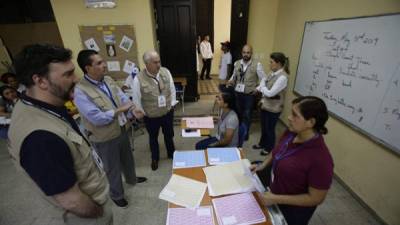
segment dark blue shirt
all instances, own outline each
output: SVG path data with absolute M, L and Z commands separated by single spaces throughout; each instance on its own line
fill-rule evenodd
M 43 130 L 35 130 L 26 137 L 21 145 L 20 158 L 20 164 L 45 194 L 49 196 L 65 192 L 73 186 L 78 181 L 75 172 L 73 159 L 69 147 L 62 138 L 51 132 Z M 51 110 L 52 114 L 49 113 L 49 117 L 53 116 L 57 116 L 61 119 L 68 122 L 71 127 L 80 134 L 81 134 L 77 125 L 72 117 L 68 113 L 66 107 L 57 107 L 35 99 L 33 99 L 23 94 L 22 100 L 31 104 L 36 107 L 48 112 Z

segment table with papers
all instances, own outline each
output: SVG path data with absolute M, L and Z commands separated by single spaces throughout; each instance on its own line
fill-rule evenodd
M 189 216 L 187 215 L 197 215 L 197 221 L 200 221 L 200 217 L 202 222 L 196 222 L 195 221 L 185 224 L 212 224 L 207 216 L 211 212 L 213 216 L 213 221 L 215 225 L 220 224 L 238 224 L 241 218 L 227 217 L 222 217 L 222 223 L 220 218 L 218 218 L 215 211 L 212 206 L 214 206 L 214 209 L 219 210 L 220 216 L 225 212 L 219 208 L 218 209 L 218 205 L 223 205 L 223 198 L 237 195 L 226 195 L 215 197 L 211 197 L 208 189 L 207 188 L 200 203 L 200 207 L 194 210 L 182 208 L 182 206 L 171 203 L 168 204 L 169 211 L 168 216 L 168 221 L 173 221 L 170 219 L 175 219 L 176 223 L 170 223 L 173 224 L 181 224 L 181 221 L 186 221 Z M 207 181 L 205 173 L 203 170 L 205 167 L 176 168 L 176 165 L 174 165 L 173 176 L 177 175 L 184 177 L 207 184 Z M 258 213 L 258 217 L 262 216 L 266 221 L 253 224 L 271 225 L 273 224 L 271 221 L 268 210 L 265 206 L 264 207 L 261 202 L 255 191 L 250 193 L 244 193 L 244 196 L 240 196 L 243 194 L 237 194 L 239 199 L 235 199 L 233 198 L 233 200 L 240 201 L 240 199 L 244 199 L 249 202 L 256 202 L 260 207 L 262 214 Z M 204 153 L 207 166 L 210 166 L 209 161 L 207 149 Z M 182 216 L 182 220 L 177 220 L 176 219 L 176 214 L 178 213 Z M 239 157 L 243 159 L 243 155 L 242 151 L 238 151 L 239 153 Z M 174 162 L 174 164 L 183 165 L 185 165 L 179 161 Z M 183 210 L 180 211 L 176 211 L 175 208 L 180 208 Z M 207 207 L 211 207 L 211 211 L 207 211 Z M 195 220 L 196 216 L 192 217 L 192 219 Z M 232 199 L 226 199 L 231 201 Z M 172 215 L 175 216 L 171 218 Z M 214 200 L 219 199 L 216 201 Z M 257 220 L 253 221 L 256 222 Z
M 212 117 L 185 117 L 181 119 L 182 136 L 185 137 L 192 137 L 207 136 L 211 133 L 210 129 L 214 128 Z M 185 131 L 188 129 L 193 132 L 191 132 Z

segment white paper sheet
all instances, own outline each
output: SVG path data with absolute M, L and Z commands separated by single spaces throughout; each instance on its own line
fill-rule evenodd
M 207 184 L 191 179 L 181 176 L 173 174 L 170 179 L 168 183 L 164 188 L 159 195 L 159 198 L 172 203 L 185 207 L 190 208 L 194 208 L 199 207 L 202 199 L 206 190 Z
M 200 129 L 196 129 L 190 132 L 186 131 L 186 129 L 182 129 L 182 137 L 201 137 L 201 134 Z
M 107 65 L 108 71 L 120 71 L 120 65 L 119 61 L 107 61 Z
M 98 52 L 100 51 L 100 49 L 97 44 L 94 38 L 89 38 L 91 39 L 86 39 L 88 40 L 84 41 L 85 45 L 87 48 L 88 49 L 94 50 Z
M 189 128 L 201 128 L 210 129 L 214 128 L 213 117 L 189 117 L 181 119 L 186 121 L 186 127 Z

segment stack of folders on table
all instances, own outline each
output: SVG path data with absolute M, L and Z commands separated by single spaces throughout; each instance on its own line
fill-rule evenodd
M 174 152 L 173 163 L 173 169 L 186 168 L 198 167 L 202 167 L 206 166 L 205 154 L 204 151 L 200 150 L 197 150 L 193 151 L 176 151 Z
M 213 203 L 219 225 L 247 225 L 265 222 L 266 218 L 257 202 L 252 193 L 244 193 L 218 198 L 212 199 L 212 203 Z
M 195 208 L 199 207 L 207 187 L 207 184 L 191 179 L 181 176 L 173 174 L 170 179 L 168 183 L 164 188 L 159 195 L 159 198 L 172 203 L 188 208 Z
M 214 225 L 214 219 L 211 206 L 203 206 L 196 209 L 178 208 L 169 208 L 168 210 L 167 221 L 166 225 Z
M 207 180 L 208 188 L 210 196 L 215 196 L 248 192 L 257 190 L 260 192 L 264 192 L 265 190 L 256 174 L 252 174 L 249 169 L 250 163 L 247 159 L 242 159 L 242 160 L 222 165 L 207 167 L 203 168 Z
M 208 148 L 207 151 L 208 157 L 208 161 L 210 165 L 219 165 L 228 163 L 236 161 L 239 161 L 241 157 L 238 148 Z

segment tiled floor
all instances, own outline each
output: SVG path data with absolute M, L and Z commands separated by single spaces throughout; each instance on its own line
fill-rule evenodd
M 158 199 L 158 195 L 168 180 L 171 174 L 171 160 L 167 159 L 162 136 L 162 134 L 159 139 L 161 152 L 160 168 L 155 172 L 150 170 L 150 156 L 148 147 L 148 137 L 146 132 L 143 133 L 137 132 L 135 139 L 135 149 L 134 153 L 136 161 L 137 175 L 148 177 L 148 182 L 134 186 L 126 186 L 126 194 L 129 201 L 130 205 L 127 209 L 113 208 L 114 216 L 114 224 L 119 225 L 160 225 L 165 224 L 167 208 L 167 203 Z M 42 200 L 31 191 L 25 183 L 20 180 L 8 154 L 5 141 L 0 141 L 0 225 L 49 225 L 53 224 L 51 219 L 44 217 L 50 210 Z M 312 225 L 359 225 L 380 224 L 335 180 L 324 203 L 319 206 L 310 223 Z M 185 114 L 178 108 L 176 111 L 176 117 L 191 115 L 209 115 L 212 110 L 215 97 L 213 96 L 202 96 L 200 101 L 193 103 L 185 103 Z M 244 144 L 245 154 L 250 160 L 263 160 L 259 153 L 249 148 L 258 141 L 260 128 L 258 122 L 253 122 L 250 139 Z M 178 150 L 186 150 L 193 149 L 195 143 L 200 139 L 196 138 L 183 139 L 180 135 L 180 129 L 178 125 L 175 128 L 175 144 Z M 283 132 L 284 128 L 280 123 L 277 129 L 278 135 Z

